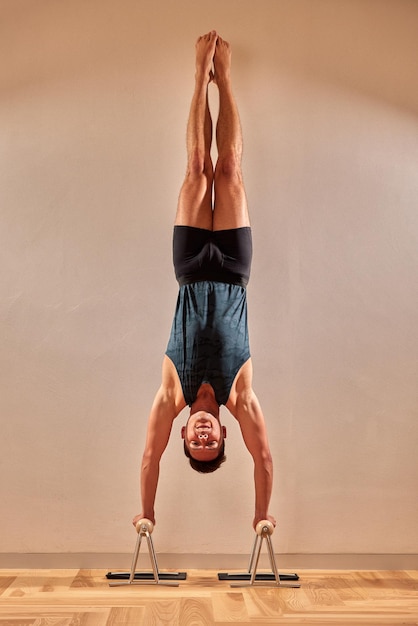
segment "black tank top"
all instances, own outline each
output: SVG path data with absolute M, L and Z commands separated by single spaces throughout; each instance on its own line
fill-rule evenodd
M 185 400 L 188 405 L 192 404 L 202 383 L 207 382 L 211 384 L 215 392 L 215 396 L 219 406 L 227 402 L 233 382 L 240 368 L 250 357 L 247 320 L 246 288 L 239 285 L 212 281 L 200 281 L 180 287 L 171 333 L 166 353 L 175 365 L 182 387 Z

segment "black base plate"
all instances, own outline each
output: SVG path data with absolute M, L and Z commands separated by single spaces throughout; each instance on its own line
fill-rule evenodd
M 218 580 L 235 580 L 242 581 L 251 580 L 251 574 L 247 572 L 248 573 L 218 573 Z M 275 580 L 275 575 L 271 572 L 272 573 L 257 573 L 255 577 L 255 581 L 266 581 Z M 299 580 L 298 574 L 287 574 L 279 573 L 280 580 L 287 581 L 295 581 Z
M 187 572 L 158 572 L 159 580 L 186 580 L 187 576 Z M 106 576 L 107 579 L 112 579 L 129 580 L 130 576 L 130 572 L 108 572 Z M 133 580 L 155 580 L 153 572 L 136 572 Z

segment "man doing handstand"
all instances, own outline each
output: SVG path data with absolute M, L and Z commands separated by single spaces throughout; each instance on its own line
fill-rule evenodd
M 154 504 L 158 481 L 160 459 L 168 443 L 174 420 L 186 406 L 190 405 L 190 416 L 182 431 L 185 452 L 193 468 L 203 472 L 214 471 L 225 460 L 224 451 L 225 428 L 220 423 L 220 405 L 225 405 L 239 423 L 244 442 L 254 461 L 255 503 L 254 526 L 261 520 L 276 521 L 268 513 L 272 487 L 273 470 L 264 417 L 252 386 L 252 365 L 249 348 L 247 323 L 246 288 L 250 273 L 252 251 L 251 230 L 241 169 L 242 137 L 239 117 L 231 85 L 231 52 L 229 44 L 213 31 L 197 40 L 195 87 L 187 128 L 187 173 L 179 197 L 173 237 L 173 255 L 176 277 L 179 283 L 179 295 L 167 350 L 163 360 L 161 385 L 155 397 L 149 417 L 141 470 L 142 513 L 134 518 L 133 523 L 144 517 L 155 523 Z M 212 123 L 208 102 L 208 86 L 212 79 L 219 89 L 219 114 L 216 129 L 218 157 L 215 170 L 211 159 Z

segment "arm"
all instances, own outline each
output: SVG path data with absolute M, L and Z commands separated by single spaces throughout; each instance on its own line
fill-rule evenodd
M 154 505 L 158 483 L 160 459 L 168 443 L 173 421 L 185 405 L 184 401 L 172 369 L 174 367 L 169 359 L 165 357 L 163 367 L 162 384 L 156 395 L 149 415 L 145 447 L 142 459 L 140 478 L 142 513 L 133 518 L 133 525 L 144 516 L 155 523 Z
M 272 490 L 273 480 L 273 464 L 268 442 L 266 428 L 263 414 L 255 394 L 252 394 L 252 396 L 244 406 L 240 406 L 241 402 L 237 402 L 237 418 L 239 422 L 244 442 L 254 461 L 255 508 L 254 522 L 254 528 L 260 520 L 269 519 L 275 525 L 275 520 L 268 513 Z
M 244 442 L 254 461 L 255 511 L 253 524 L 254 528 L 260 520 L 269 519 L 275 526 L 276 520 L 268 513 L 271 496 L 273 481 L 273 464 L 267 436 L 267 431 L 263 414 L 258 400 L 252 388 L 252 370 L 251 361 L 248 361 L 243 367 L 237 380 L 234 394 L 227 403 L 227 407 L 236 418 L 239 423 Z

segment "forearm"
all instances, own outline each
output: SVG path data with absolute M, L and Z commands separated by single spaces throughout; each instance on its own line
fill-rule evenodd
M 272 490 L 273 480 L 273 464 L 270 454 L 263 459 L 254 461 L 255 502 L 255 516 L 258 520 L 267 519 Z
M 159 462 L 152 461 L 144 454 L 141 467 L 140 485 L 141 489 L 142 515 L 155 523 L 155 516 L 154 507 L 159 475 Z

